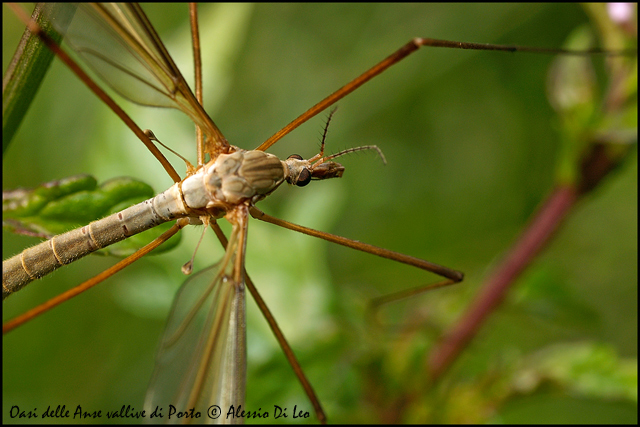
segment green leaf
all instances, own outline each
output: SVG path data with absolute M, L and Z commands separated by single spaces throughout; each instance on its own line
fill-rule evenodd
M 3 88 L 3 155 L 10 143 L 22 120 L 32 102 L 51 63 L 54 55 L 40 40 L 26 29 L 23 37 L 5 74 Z M 59 26 L 63 31 L 69 25 L 76 7 L 67 8 L 65 13 L 59 13 L 61 7 L 57 4 L 50 3 L 48 4 L 38 4 L 34 10 L 32 17 L 50 36 L 57 43 L 61 42 L 62 36 L 51 28 L 50 23 L 45 17 L 52 16 L 56 17 Z
M 127 207 L 153 197 L 155 193 L 150 186 L 140 181 L 125 177 L 113 179 L 98 185 L 96 179 L 87 175 L 79 175 L 44 184 L 34 189 L 20 189 L 3 192 L 3 227 L 14 233 L 35 236 L 47 239 L 72 229 L 84 226 L 91 222 L 119 211 Z M 172 223 L 168 223 L 134 236 L 100 251 L 101 253 L 119 256 L 127 256 L 154 239 L 170 227 Z M 172 239 L 153 253 L 166 251 L 174 247 L 180 239 Z
M 546 383 L 550 383 L 570 392 L 578 394 L 585 397 L 607 399 L 617 399 L 626 400 L 637 403 L 637 359 L 626 359 L 620 358 L 615 349 L 608 345 L 600 343 L 582 342 L 558 345 L 546 349 L 530 357 L 523 368 L 515 375 L 514 384 L 521 392 L 531 392 Z

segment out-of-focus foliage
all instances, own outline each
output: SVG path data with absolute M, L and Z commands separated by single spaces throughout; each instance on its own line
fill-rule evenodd
M 356 154 L 340 160 L 347 167 L 343 179 L 314 183 L 303 189 L 285 187 L 258 205 L 264 211 L 295 222 L 437 262 L 465 272 L 465 282 L 385 309 L 383 328 L 366 322 L 365 309 L 370 298 L 435 280 L 431 275 L 253 221 L 249 225 L 247 268 L 287 336 L 317 392 L 331 422 L 637 422 L 637 402 L 629 393 L 634 383 L 637 352 L 637 164 L 634 151 L 626 151 L 622 165 L 582 202 L 451 370 L 434 389 L 428 381 L 425 368 L 431 347 L 474 297 L 487 272 L 507 250 L 557 180 L 562 148 L 558 117 L 546 98 L 547 73 L 554 58 L 546 56 L 424 49 L 343 99 L 328 131 L 327 151 L 368 144 L 378 144 L 389 162 L 384 168 L 372 154 Z M 467 5 L 377 4 L 373 5 L 259 5 L 249 9 L 202 7 L 201 28 L 218 32 L 209 35 L 203 51 L 216 75 L 205 74 L 205 107 L 232 144 L 252 149 L 303 111 L 416 36 L 480 42 L 560 47 L 575 27 L 587 24 L 587 15 L 574 5 Z M 3 339 L 3 420 L 11 405 L 42 407 L 64 403 L 90 409 L 117 409 L 126 404 L 140 409 L 169 304 L 182 280 L 180 266 L 190 258 L 202 229 L 188 230 L 181 246 L 170 253 L 138 262 L 108 282 Z M 91 173 L 101 182 L 116 176 L 134 176 L 161 191 L 172 183 L 138 141 L 63 68 L 56 63 L 3 161 L 4 188 L 31 187 L 77 173 Z M 274 406 L 312 410 L 253 303 L 248 301 L 248 409 L 271 411 Z M 59 270 L 52 279 L 33 284 L 4 304 L 5 316 L 14 316 L 113 263 L 96 257 Z M 137 122 L 191 160 L 195 158 L 191 124 L 178 113 L 125 106 Z M 183 71 L 189 69 L 185 7 L 164 5 L 148 13 Z M 316 154 L 322 116 L 297 129 L 269 150 L 279 156 Z M 213 237 L 207 234 L 195 260 L 195 271 L 218 261 L 221 252 Z M 11 256 L 34 241 L 21 237 L 3 240 L 4 256 Z M 597 92 L 605 92 L 602 61 L 596 60 Z M 3 31 L 21 33 L 6 12 Z

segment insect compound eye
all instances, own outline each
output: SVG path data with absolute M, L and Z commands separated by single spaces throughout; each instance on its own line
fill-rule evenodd
M 288 159 L 292 159 L 303 160 L 303 157 L 301 155 L 295 154 L 293 154 L 289 156 Z
M 304 168 L 301 172 L 297 179 L 296 184 L 297 186 L 302 187 L 306 186 L 311 180 L 311 175 L 310 171 L 306 168 Z

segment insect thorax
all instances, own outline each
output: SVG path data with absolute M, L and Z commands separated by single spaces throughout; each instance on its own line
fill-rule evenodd
M 185 179 L 182 184 L 184 199 L 188 206 L 193 209 L 221 209 L 225 211 L 248 200 L 254 203 L 260 200 L 270 193 L 284 181 L 284 171 L 281 161 L 274 155 L 260 151 L 251 151 L 239 150 L 233 153 L 221 155 L 206 165 L 195 174 Z

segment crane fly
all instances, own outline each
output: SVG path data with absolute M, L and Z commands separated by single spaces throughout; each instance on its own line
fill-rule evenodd
M 379 137 L 378 133 L 379 129 L 375 128 L 377 129 L 375 131 L 371 130 L 366 131 L 362 134 L 365 135 L 365 139 L 369 140 L 373 138 L 374 137 Z M 364 206 L 370 206 L 370 209 L 376 207 L 385 206 L 385 203 L 379 200 L 373 204 L 364 204 Z M 257 86 L 251 86 L 247 88 L 242 89 L 248 91 L 256 91 L 256 87 L 258 89 L 257 91 L 259 94 L 260 84 L 260 83 L 253 83 L 253 84 Z M 239 103 L 238 105 L 237 103 L 238 107 L 236 107 L 232 106 L 227 109 L 226 107 L 225 110 L 227 110 L 225 114 L 230 114 L 233 112 L 233 108 L 239 108 Z M 255 115 L 257 121 L 259 124 L 262 120 L 266 120 L 266 118 L 261 116 L 262 115 Z M 355 277 L 356 272 L 349 274 L 349 272 L 343 272 L 347 278 L 351 277 L 351 278 Z M 274 115 L 278 113 L 277 109 L 275 110 L 266 112 L 266 115 L 270 116 Z M 357 230 L 358 229 L 362 229 L 362 225 L 358 226 L 356 225 L 346 226 L 348 225 L 343 225 L 343 227 L 353 227 Z M 235 131 L 240 135 L 243 135 L 245 131 L 246 127 L 245 129 L 240 128 Z M 463 149 L 459 147 L 454 147 L 452 142 L 452 146 L 447 148 L 452 149 L 454 149 L 461 152 L 464 150 Z M 134 158 L 137 160 L 142 158 L 145 156 L 137 154 L 139 155 L 131 155 L 130 157 Z M 380 185 L 380 181 L 375 181 L 375 177 L 374 176 L 374 181 L 377 185 L 378 188 L 384 188 L 384 185 Z M 149 127 L 153 127 L 157 134 L 161 135 L 162 133 L 158 131 L 155 125 L 149 125 Z M 556 42 L 552 42 L 548 43 L 539 43 L 542 44 L 557 45 L 560 43 Z M 418 140 L 420 141 L 407 141 L 407 143 L 421 143 L 422 139 Z M 377 106 L 376 108 L 372 109 L 375 111 L 370 111 L 366 114 L 375 114 Z M 359 271 L 366 270 L 366 269 L 367 268 L 356 267 L 358 272 Z M 423 211 L 427 211 L 431 209 L 439 209 L 441 208 L 433 207 L 428 208 L 430 209 L 426 209 Z M 423 34 L 423 30 L 417 31 L 416 29 L 415 33 L 419 34 Z M 372 218 L 371 223 L 372 224 L 376 224 L 377 220 L 373 219 Z M 377 56 L 373 55 L 375 56 L 372 56 L 373 60 L 374 60 L 378 59 L 379 55 Z M 260 74 L 258 81 L 259 82 L 260 82 L 260 79 L 264 78 L 264 76 Z M 413 71 L 414 73 L 418 72 L 418 68 L 416 65 L 416 67 Z M 366 105 L 369 102 L 360 100 L 355 102 L 364 102 Z M 346 107 L 342 108 L 341 106 L 341 109 L 340 114 L 342 114 L 342 111 L 347 109 Z M 162 140 L 166 142 L 168 138 L 164 137 L 161 137 Z M 399 228 L 391 225 L 388 226 L 393 227 L 393 230 L 396 230 Z M 182 255 L 181 254 L 182 260 L 184 263 L 185 257 L 186 256 Z M 343 120 L 347 121 L 349 113 L 344 114 L 348 116 Z M 405 143 L 405 139 L 412 139 L 410 138 L 403 138 L 402 144 L 403 143 Z M 400 42 L 404 42 L 406 37 L 399 39 L 402 41 Z M 353 234 L 348 231 L 347 231 L 343 234 Z M 373 91 L 375 92 L 376 91 L 375 87 L 375 83 L 373 83 L 374 87 Z M 147 378 L 149 374 L 149 372 L 147 369 L 146 374 Z M 260 50 L 259 46 L 254 48 L 256 50 Z M 350 255 L 338 255 L 341 256 L 350 257 Z M 57 382 L 57 380 L 52 380 L 52 384 Z M 316 129 L 312 129 L 312 132 L 315 132 L 317 130 L 317 126 Z M 405 126 L 406 124 L 406 115 L 404 118 Z M 362 261 L 358 261 L 354 263 L 356 265 Z M 149 342 L 146 343 L 151 346 L 153 349 L 153 344 L 149 344 Z M 317 326 L 316 329 L 312 329 L 310 330 L 317 331 L 318 331 Z M 392 51 L 392 48 L 384 50 Z M 367 168 L 371 168 L 371 165 L 367 165 Z M 71 338 L 68 339 L 71 341 L 76 341 Z M 142 381 L 143 385 L 142 388 L 144 388 L 144 382 L 146 381 Z M 355 109 L 360 110 L 356 105 Z M 429 239 L 430 241 L 433 240 L 439 240 L 437 239 Z M 109 350 L 104 349 L 104 347 L 102 351 L 107 351 Z M 328 83 L 328 86 L 332 87 L 332 85 Z M 251 263 L 250 259 L 251 257 L 250 256 L 248 262 Z M 411 79 L 411 80 L 415 80 L 415 77 Z M 336 137 L 332 135 L 332 139 Z M 248 143 L 249 147 L 252 143 Z M 443 153 L 439 153 L 439 155 L 443 155 Z M 361 203 L 365 203 L 363 202 L 359 202 L 355 204 Z M 435 212 L 443 212 L 439 210 Z M 353 222 L 350 224 L 358 224 Z M 392 230 L 391 234 L 395 234 Z M 416 279 L 416 281 L 422 280 L 420 279 Z M 52 374 L 52 372 L 48 372 L 48 374 Z M 420 72 L 421 72 L 425 69 L 421 69 Z M 286 140 L 281 142 L 286 143 Z M 299 149 L 294 150 L 299 152 Z M 321 77 L 319 76 L 316 78 L 318 79 Z M 282 79 L 282 77 L 280 78 L 283 80 L 288 80 L 286 79 Z M 110 175 L 106 175 L 109 176 L 113 176 L 112 174 Z M 319 10 L 323 10 L 321 7 Z M 394 47 L 397 43 L 394 43 Z M 310 49 L 311 52 L 314 49 Z M 369 62 L 372 62 L 372 60 L 369 60 Z M 395 96 L 391 96 L 392 99 Z M 337 120 L 341 120 L 339 117 Z M 260 125 L 256 125 L 257 128 Z M 459 140 L 458 143 L 462 143 Z M 337 252 L 341 254 L 343 253 L 341 252 Z M 365 272 L 365 278 L 366 276 L 366 271 Z M 346 279 L 349 280 L 354 280 L 352 279 Z M 140 377 L 145 376 L 145 375 L 140 375 L 142 376 Z M 365 120 L 361 118 L 360 120 Z M 316 137 L 311 137 L 312 139 Z M 418 227 L 419 229 L 423 227 Z M 105 150 L 108 151 L 108 148 Z M 86 374 L 86 371 L 83 373 Z M 282 55 L 286 55 L 286 53 Z M 345 103 L 347 102 L 345 99 Z M 425 157 L 429 157 L 427 156 L 425 155 Z M 323 196 L 319 196 L 320 198 Z M 372 226 L 372 228 L 376 228 L 374 227 Z M 323 227 L 319 227 L 317 228 L 321 228 Z M 253 229 L 252 227 L 252 231 L 253 233 Z M 17 297 L 13 297 L 11 298 L 15 298 Z M 65 340 L 68 338 L 64 338 Z M 411 13 L 408 14 L 411 15 Z M 513 58 L 510 59 L 513 60 Z M 281 68 L 280 71 L 282 71 Z M 312 97 L 311 94 L 310 97 Z M 282 120 L 279 121 L 282 122 Z M 157 186 L 160 187 L 160 185 Z M 31 350 L 34 351 L 34 349 Z M 357 118 L 356 121 L 358 120 Z M 334 133 L 336 132 L 335 130 Z M 437 183 L 437 178 L 436 181 Z

